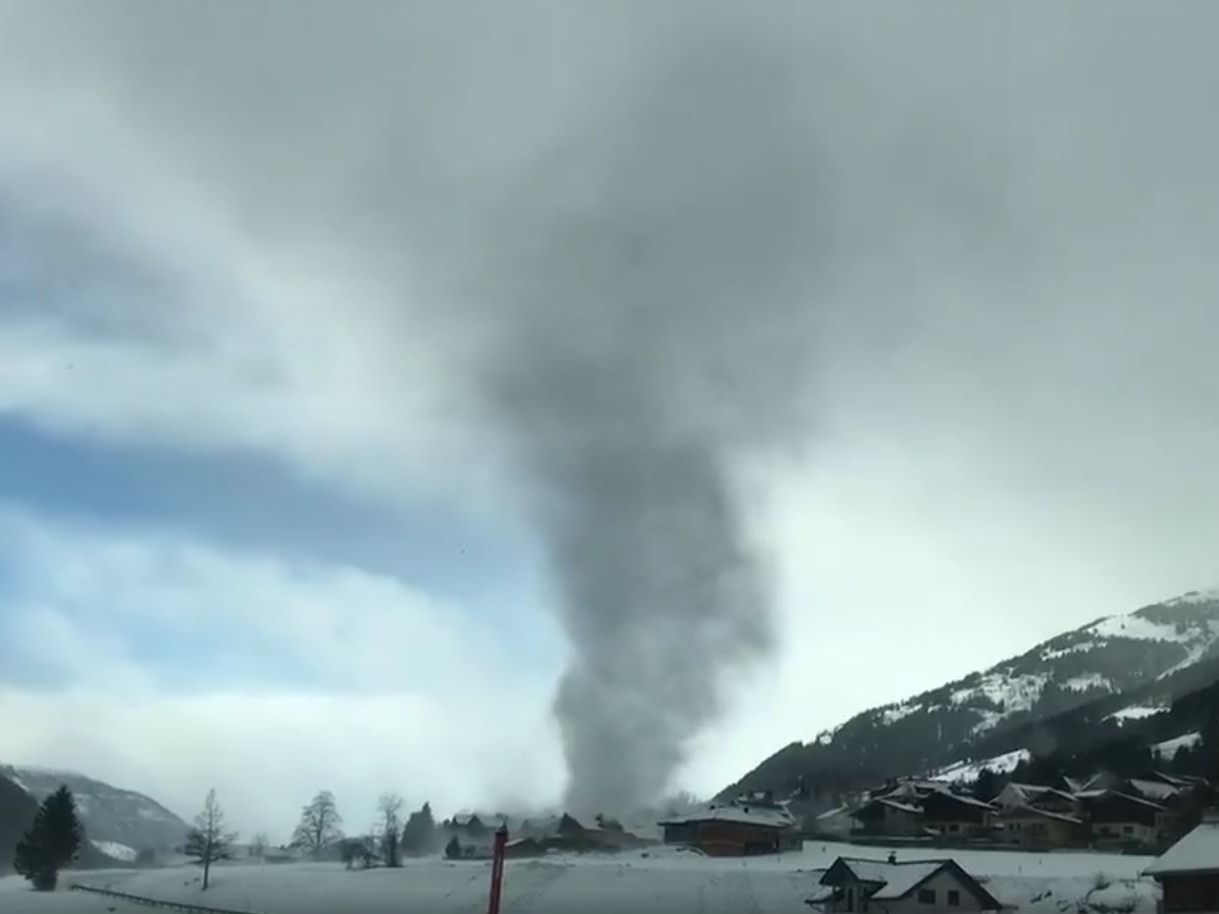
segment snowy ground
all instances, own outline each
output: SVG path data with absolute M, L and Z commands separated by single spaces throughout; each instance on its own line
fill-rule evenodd
M 670 849 L 613 856 L 561 856 L 508 862 L 505 880 L 503 914 L 809 914 L 802 900 L 813 893 L 822 870 L 839 855 L 884 859 L 887 849 L 808 841 L 803 852 L 753 859 L 711 859 Z M 229 864 L 214 868 L 212 889 L 200 893 L 197 868 L 181 867 L 147 870 L 115 870 L 63 875 L 62 884 L 74 881 L 152 897 L 275 914 L 476 914 L 485 910 L 489 875 L 488 863 L 430 860 L 410 861 L 400 870 L 345 871 L 340 864 Z M 1022 911 L 1152 914 L 1155 909 L 1155 884 L 1138 876 L 1152 858 L 1090 853 L 1037 854 L 1008 851 L 921 851 L 898 849 L 899 859 L 934 858 L 950 854 L 1004 902 Z M 0 912 L 40 914 L 133 914 L 150 910 L 88 893 L 60 891 L 48 896 L 30 892 L 18 877 L 0 878 Z

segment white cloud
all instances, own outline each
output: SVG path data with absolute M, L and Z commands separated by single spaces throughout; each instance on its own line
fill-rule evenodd
M 452 685 L 451 659 L 464 656 L 477 668 L 506 663 L 477 617 L 465 609 L 440 601 L 391 578 L 355 569 L 246 553 L 239 555 L 168 533 L 90 532 L 63 526 L 45 526 L 9 519 L 5 525 L 17 545 L 14 554 L 39 597 L 71 610 L 81 622 L 130 635 L 152 622 L 187 642 L 193 637 L 236 646 L 250 645 L 251 653 L 292 661 L 338 687 L 370 689 Z
M 235 824 L 244 829 L 287 829 L 297 808 L 318 786 L 333 788 L 352 808 L 352 827 L 364 828 L 378 791 L 394 787 L 416 802 L 430 798 L 439 808 L 550 802 L 564 780 L 548 712 L 554 669 L 518 666 L 499 646 L 491 624 L 460 607 L 442 603 L 392 579 L 346 568 L 231 552 L 158 531 L 105 533 L 7 511 L 0 515 L 0 527 L 19 564 L 21 597 L 9 611 L 22 640 L 6 647 L 61 683 L 52 689 L 0 685 L 0 715 L 6 722 L 7 760 L 87 769 L 86 773 L 149 792 L 183 813 L 213 784 L 228 798 Z M 136 644 L 152 626 L 165 641 L 146 662 L 137 661 Z M 201 674 L 182 687 L 178 666 L 195 664 Z M 236 682 L 229 654 L 243 656 Z
M 301 806 L 319 789 L 334 790 L 349 831 L 359 833 L 374 821 L 376 797 L 386 790 L 397 790 L 415 807 L 429 800 L 440 815 L 468 808 L 517 808 L 556 800 L 563 768 L 548 715 L 536 711 L 507 710 L 493 683 L 471 681 L 467 700 L 482 685 L 483 712 L 471 718 L 469 700 L 460 705 L 444 696 L 381 695 L 349 697 L 303 693 L 212 693 L 194 696 L 124 698 L 84 689 L 63 694 L 29 692 L 0 686 L 0 713 L 6 722 L 5 760 L 75 769 L 122 787 L 144 791 L 189 820 L 211 786 L 216 788 L 232 825 L 247 835 L 263 829 L 280 841 L 287 840 Z M 486 705 L 495 696 L 494 712 Z
M 253 451 L 284 461 L 303 474 L 363 497 L 388 500 L 437 485 L 486 497 L 495 453 L 482 445 L 468 414 L 448 399 L 426 353 L 415 353 L 407 340 L 392 354 L 386 351 L 386 337 L 393 329 L 377 322 L 350 286 L 344 293 L 357 299 L 346 319 L 311 320 L 312 307 L 303 303 L 292 319 L 284 321 L 264 302 L 292 297 L 291 288 L 264 289 L 244 313 L 183 300 L 166 302 L 134 301 L 125 306 L 129 320 L 144 326 L 140 332 L 98 338 L 87 324 L 48 316 L 0 321 L 0 413 L 16 414 L 52 432 L 113 442 L 150 443 L 209 453 Z M 481 500 L 469 496 L 466 506 L 476 508 Z M 326 295 L 315 285 L 313 295 Z

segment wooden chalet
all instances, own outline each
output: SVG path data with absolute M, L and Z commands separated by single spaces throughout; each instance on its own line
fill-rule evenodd
M 924 835 L 926 830 L 922 808 L 917 801 L 885 797 L 880 797 L 869 801 L 854 811 L 850 816 L 856 824 L 854 832 L 864 835 L 907 837 Z
M 1023 848 L 1033 850 L 1045 850 L 1063 847 L 1085 846 L 1087 842 L 1087 827 L 1081 818 L 1069 814 L 1056 812 L 1036 806 L 1024 805 L 1006 808 L 997 814 L 998 833 L 996 837 L 1007 843 L 1015 844 Z
M 1093 844 L 1098 847 L 1153 848 L 1157 845 L 1165 817 L 1164 807 L 1158 803 L 1114 790 L 1089 790 L 1076 795 L 1082 805 L 1085 819 L 1088 823 Z
M 1079 803 L 1072 793 L 1046 786 L 1010 782 L 990 801 L 994 806 L 1004 809 L 1030 806 L 1062 814 L 1073 815 L 1078 812 Z
M 921 799 L 924 826 L 940 836 L 953 837 L 987 837 L 992 832 L 995 809 L 991 804 L 971 797 L 943 790 L 931 792 Z
M 667 819 L 660 822 L 666 844 L 680 844 L 695 847 L 712 856 L 741 856 L 797 850 L 803 845 L 794 818 L 783 807 L 739 805 L 731 803 L 705 809 L 685 816 Z

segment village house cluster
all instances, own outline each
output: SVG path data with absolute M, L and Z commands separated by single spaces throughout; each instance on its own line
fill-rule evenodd
M 856 854 L 839 857 L 821 875 L 807 904 L 813 911 L 895 914 L 941 910 L 983 912 L 1009 910 L 979 878 L 951 857 L 950 849 L 984 845 L 1029 850 L 1090 847 L 1108 850 L 1145 852 L 1153 848 L 1164 851 L 1145 872 L 1162 886 L 1161 910 L 1169 914 L 1219 911 L 1219 816 L 1200 811 L 1209 786 L 1201 779 L 1149 773 L 1146 777 L 1127 779 L 1102 771 L 1086 779 L 1061 778 L 1051 786 L 1009 782 L 990 800 L 977 799 L 958 785 L 936 780 L 904 779 L 868 793 L 853 806 L 819 814 L 803 809 L 801 796 L 779 800 L 770 792 L 751 793 L 658 821 L 665 842 L 713 856 L 739 856 L 798 851 L 807 837 L 841 837 L 860 845 Z M 589 826 L 567 814 L 510 823 L 505 817 L 454 816 L 437 826 L 449 857 L 485 859 L 497 829 L 510 829 L 507 857 L 528 857 L 567 852 L 609 852 L 646 848 L 657 840 L 639 836 L 612 819 L 600 816 Z M 900 859 L 909 849 L 944 848 L 944 856 L 919 853 L 912 859 Z
M 965 785 L 930 779 L 910 778 L 892 782 L 857 797 L 855 802 L 822 812 L 797 793 L 778 801 L 771 792 L 757 792 L 710 805 L 702 810 L 660 821 L 665 843 L 687 845 L 717 856 L 774 853 L 796 848 L 804 837 L 944 847 L 997 846 L 1034 850 L 1080 848 L 1140 852 L 1160 851 L 1196 824 L 1209 786 L 1204 779 L 1152 771 L 1139 778 L 1122 778 L 1104 770 L 1086 778 L 1060 777 L 1052 786 L 1009 782 L 991 799 L 979 799 Z
M 992 799 L 980 799 L 957 785 L 935 780 L 905 779 L 870 792 L 853 805 L 806 817 L 802 823 L 806 835 L 939 843 L 945 847 L 985 843 L 1040 850 L 1069 847 L 1140 851 L 1160 850 L 1197 821 L 1199 798 L 1208 785 L 1204 779 L 1152 771 L 1139 778 L 1123 778 L 1102 770 L 1085 779 L 1061 777 L 1051 786 L 1010 782 Z

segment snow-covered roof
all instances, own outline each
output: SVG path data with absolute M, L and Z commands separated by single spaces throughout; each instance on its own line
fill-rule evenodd
M 1119 791 L 1110 791 L 1113 795 L 1129 801 L 1149 807 L 1160 811 L 1164 808 L 1162 804 L 1152 801 L 1142 797 L 1137 797 L 1127 793 Z
M 1159 803 L 1112 789 L 1088 790 L 1076 794 L 1077 798 L 1088 800 L 1107 798 L 1119 798 L 1128 802 L 1158 810 L 1162 810 L 1163 806 Z
M 870 900 L 896 899 L 903 896 L 934 873 L 946 865 L 946 861 L 920 861 L 916 863 L 896 864 L 892 865 L 892 873 L 884 886 L 871 896 Z
M 1053 796 L 1067 800 L 1074 800 L 1073 795 L 1049 786 L 1026 784 L 1011 782 L 1008 786 L 1016 791 L 1018 795 L 1028 800 L 1033 800 L 1047 796 Z
M 885 796 L 910 796 L 948 789 L 948 784 L 941 780 L 933 778 L 903 778 Z
M 939 795 L 950 799 L 961 804 L 989 810 L 994 810 L 993 804 L 969 796 L 953 793 L 946 791 L 941 791 Z
M 1185 789 L 1206 783 L 1206 779 L 1195 775 L 1173 775 L 1158 770 L 1151 773 L 1165 783 L 1169 783 L 1180 788 Z
M 1065 814 L 1053 812 L 1030 805 L 1020 805 L 1007 810 L 1000 814 L 1003 819 L 1028 818 L 1043 818 L 1077 825 L 1081 824 L 1081 819 Z
M 923 810 L 919 806 L 898 801 L 886 798 L 881 798 L 873 801 L 873 803 L 877 803 L 904 812 L 922 815 Z
M 990 810 L 996 809 L 994 805 L 965 794 L 953 792 L 942 785 L 938 789 L 928 792 L 918 799 L 924 804 L 934 804 L 937 799 L 943 799 L 961 805 Z
M 892 872 L 899 864 L 888 862 L 884 860 L 878 860 L 854 858 L 840 858 L 841 863 L 845 864 L 858 881 L 873 882 L 883 884 L 887 882 Z
M 1176 873 L 1219 872 L 1219 821 L 1204 821 L 1187 834 L 1171 847 L 1143 872 L 1152 875 L 1159 876 Z
M 1140 779 L 1132 779 L 1128 782 L 1141 794 L 1145 797 L 1157 800 L 1166 800 L 1180 793 L 1180 788 L 1168 784 Z
M 687 824 L 710 821 L 718 821 L 778 828 L 794 827 L 796 821 L 787 810 L 782 808 L 747 807 L 728 804 L 693 812 L 684 816 L 668 818 L 659 822 L 660 826 Z

